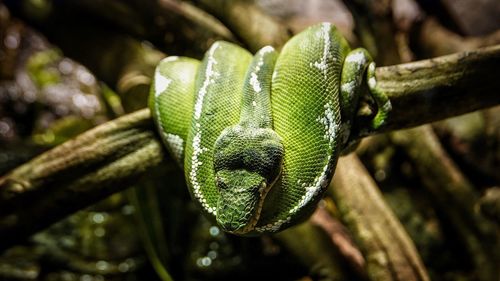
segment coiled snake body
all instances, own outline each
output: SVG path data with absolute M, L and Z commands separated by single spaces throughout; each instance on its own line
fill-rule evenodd
M 357 107 L 362 81 L 366 79 L 370 93 L 379 108 L 370 126 L 375 127 L 382 125 L 390 108 L 390 100 L 377 88 L 374 73 L 375 65 L 365 49 L 352 50 L 332 24 L 324 23 L 311 27 L 289 40 L 279 54 L 271 46 L 264 47 L 253 56 L 247 51 L 233 44 L 221 41 L 213 44 L 202 61 L 181 57 L 167 57 L 157 67 L 150 97 L 150 107 L 163 140 L 169 152 L 183 168 L 191 195 L 205 213 L 212 217 L 226 231 L 242 235 L 276 232 L 304 220 L 311 214 L 331 180 L 339 154 L 348 142 L 351 126 Z

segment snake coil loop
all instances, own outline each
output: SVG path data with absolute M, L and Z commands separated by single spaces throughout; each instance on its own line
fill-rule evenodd
M 362 82 L 366 80 L 371 94 L 378 106 L 378 111 L 371 123 L 372 128 L 382 126 L 391 108 L 390 102 L 376 84 L 374 64 L 366 49 L 351 50 L 346 41 L 332 24 L 324 23 L 309 28 L 290 39 L 279 53 L 267 45 L 253 56 L 245 50 L 231 43 L 220 41 L 213 44 L 202 61 L 181 57 L 168 57 L 159 64 L 156 70 L 150 97 L 150 107 L 162 138 L 169 152 L 184 169 L 188 187 L 193 198 L 207 215 L 215 220 L 226 231 L 242 235 L 249 235 L 278 231 L 302 221 L 310 215 L 325 191 L 333 175 L 337 159 L 349 140 L 350 129 L 356 112 Z

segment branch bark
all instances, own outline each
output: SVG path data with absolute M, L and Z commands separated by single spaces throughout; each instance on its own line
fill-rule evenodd
M 41 155 L 12 171 L 0 179 L 0 250 L 20 241 L 28 235 L 40 230 L 70 214 L 127 187 L 151 168 L 161 164 L 165 156 L 161 144 L 155 135 L 150 117 L 149 110 L 145 109 L 125 116 L 97 127 Z
M 406 280 L 430 280 L 424 266 L 412 241 L 399 221 L 385 202 L 381 193 L 378 189 L 376 184 L 355 154 L 340 158 L 338 164 L 336 172 L 329 190 L 333 196 L 342 218 L 357 241 L 366 258 L 366 267 L 370 280 Z
M 389 96 L 392 104 L 392 110 L 388 121 L 385 126 L 375 133 L 411 127 L 432 122 L 484 108 L 490 107 L 500 103 L 500 85 L 496 71 L 500 65 L 500 44 L 489 47 L 468 52 L 459 53 L 415 62 L 377 68 L 376 73 L 379 87 Z

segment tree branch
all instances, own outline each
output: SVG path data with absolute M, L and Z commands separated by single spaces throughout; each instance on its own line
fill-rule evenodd
M 337 170 L 329 189 L 333 196 L 342 218 L 357 241 L 366 258 L 366 267 L 370 280 L 391 280 L 395 281 L 404 280 L 429 280 L 428 274 L 412 241 L 399 221 L 385 202 L 381 193 L 371 177 L 355 154 L 339 158 Z
M 500 85 L 497 72 L 500 65 L 500 44 L 489 47 L 468 52 L 459 53 L 415 62 L 377 68 L 376 73 L 379 85 L 388 95 L 392 104 L 392 111 L 389 119 L 385 126 L 375 133 L 417 126 L 496 105 L 500 103 Z
M 28 235 L 40 230 L 70 214 L 127 187 L 152 167 L 159 165 L 165 157 L 161 144 L 156 138 L 148 109 L 144 109 L 99 126 L 49 151 L 44 153 L 25 164 L 20 166 L 0 179 L 0 250 L 20 241 Z

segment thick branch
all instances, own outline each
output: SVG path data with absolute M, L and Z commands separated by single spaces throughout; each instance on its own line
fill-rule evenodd
M 329 191 L 332 193 L 342 218 L 356 239 L 366 258 L 366 267 L 371 280 L 430 280 L 415 247 L 404 228 L 385 202 L 375 183 L 358 158 L 353 153 L 349 156 L 340 158 L 336 172 Z
M 69 214 L 89 205 L 129 186 L 132 182 L 151 168 L 160 164 L 165 156 L 160 143 L 153 132 L 149 111 L 145 109 L 125 116 L 97 127 L 37 157 L 0 178 L 0 249 L 4 248 L 64 217 Z
M 392 111 L 388 122 L 380 131 L 387 131 L 411 127 L 439 120 L 496 105 L 500 103 L 500 85 L 497 72 L 500 65 L 500 45 L 468 52 L 460 53 L 409 63 L 392 66 L 377 68 L 376 72 L 379 86 L 389 95 L 392 105 Z
M 142 110 L 98 127 L 50 151 L 19 167 L 0 179 L 0 248 L 5 247 L 75 211 L 96 202 L 112 193 L 126 188 L 128 183 L 159 163 L 164 156 L 160 144 L 153 131 L 153 127 L 148 110 Z M 437 58 L 429 60 L 377 69 L 379 84 L 389 95 L 394 108 L 391 117 L 383 131 L 409 127 L 500 104 L 500 85 L 496 79 L 494 67 L 500 66 L 500 45 L 478 51 Z

